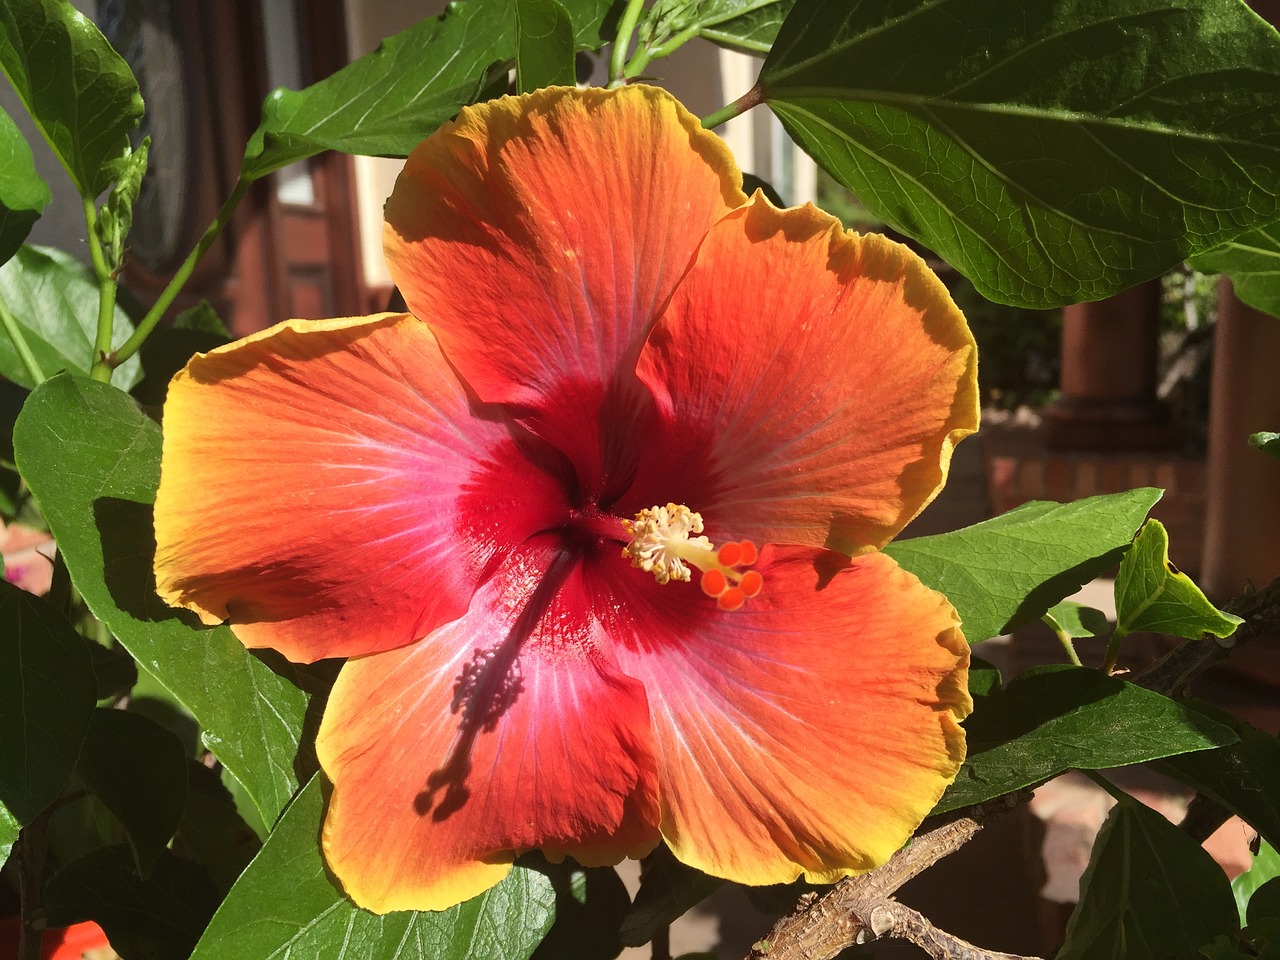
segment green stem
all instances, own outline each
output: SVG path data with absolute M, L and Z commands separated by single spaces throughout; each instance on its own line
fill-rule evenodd
M 624 85 L 627 76 L 626 69 L 627 53 L 631 43 L 632 36 L 638 23 L 642 11 L 644 0 L 629 0 L 620 20 L 617 34 L 611 54 L 609 88 L 611 89 Z
M 111 367 L 119 366 L 134 355 L 150 335 L 192 274 L 197 264 L 231 219 L 240 202 L 253 184 L 251 180 L 239 179 L 230 195 L 193 249 L 132 334 L 110 357 Z
M 631 79 L 639 75 L 648 65 L 653 60 L 668 56 L 685 43 L 699 35 L 701 30 L 701 25 L 694 25 L 668 39 L 666 42 L 655 47 L 644 47 L 637 50 L 636 54 L 626 66 L 624 71 L 626 78 Z
M 1121 641 L 1128 635 L 1129 631 L 1118 624 L 1109 641 L 1101 671 L 1110 676 L 1114 672 L 1117 664 Z
M 97 211 L 93 197 L 82 197 L 92 264 L 98 281 L 99 293 L 97 328 L 90 369 L 90 378 L 103 382 L 109 382 L 112 370 L 110 357 L 116 296 L 118 284 L 104 257 L 97 231 Z
M 763 92 L 758 82 L 743 96 L 702 119 L 702 125 L 704 129 L 712 129 L 718 126 L 756 106 L 763 101 Z
M 1075 666 L 1081 666 L 1083 665 L 1074 646 L 1072 637 L 1065 631 L 1051 626 L 1054 632 L 1062 646 L 1070 662 Z
M 0 324 L 10 339 L 34 386 L 43 382 L 46 378 L 38 362 L 34 356 L 16 319 L 2 298 L 0 298 Z

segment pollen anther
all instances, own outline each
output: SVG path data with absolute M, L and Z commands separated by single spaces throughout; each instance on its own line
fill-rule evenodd
M 752 565 L 759 556 L 755 544 L 749 540 L 726 543 L 717 550 L 706 536 L 690 536 L 703 533 L 702 516 L 683 505 L 670 503 L 639 511 L 633 521 L 623 521 L 632 538 L 623 551 L 634 567 L 652 573 L 661 585 L 673 580 L 691 581 L 690 565 L 701 571 L 700 587 L 706 595 L 716 599 L 720 610 L 731 611 L 740 608 L 746 600 L 760 594 L 764 580 L 758 571 L 739 569 Z

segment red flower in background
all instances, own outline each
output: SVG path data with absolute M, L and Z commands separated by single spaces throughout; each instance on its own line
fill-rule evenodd
M 908 838 L 954 775 L 964 755 L 967 650 L 951 605 L 878 552 L 942 487 L 953 443 L 977 427 L 975 352 L 970 332 L 940 283 L 911 252 L 880 237 L 856 237 L 812 207 L 779 211 L 758 194 L 748 201 L 727 148 L 663 91 L 636 86 L 616 91 L 554 89 L 468 108 L 414 151 L 386 208 L 389 266 L 412 314 L 283 324 L 193 360 L 170 386 L 156 521 L 161 596 L 295 660 L 348 657 L 327 705 L 316 748 L 334 788 L 323 835 L 326 858 L 353 900 L 375 911 L 445 908 L 488 889 L 528 848 L 594 865 L 645 854 L 662 838 L 685 863 L 740 882 L 829 881 L 879 865 Z

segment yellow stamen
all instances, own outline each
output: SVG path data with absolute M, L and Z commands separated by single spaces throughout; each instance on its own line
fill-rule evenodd
M 758 556 L 755 544 L 748 540 L 728 543 L 717 549 L 706 536 L 692 536 L 703 533 L 702 516 L 683 505 L 670 503 L 641 510 L 632 521 L 623 522 L 632 539 L 622 551 L 634 567 L 652 573 L 660 585 L 673 580 L 687 582 L 691 580 L 690 565 L 702 572 L 701 585 L 703 592 L 716 599 L 719 607 L 727 611 L 740 608 L 747 598 L 758 595 L 764 583 L 759 572 L 737 569 L 752 565 Z

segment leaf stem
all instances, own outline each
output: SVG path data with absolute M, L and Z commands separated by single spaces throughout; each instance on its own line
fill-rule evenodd
M 1075 666 L 1083 666 L 1075 647 L 1072 638 L 1069 633 L 1049 621 L 1047 615 L 1044 619 L 1048 624 L 1055 634 L 1063 648 L 1070 662 Z
M 758 105 L 763 101 L 763 92 L 758 81 L 746 94 L 729 104 L 703 118 L 701 123 L 704 129 L 712 129 Z
M 629 0 L 620 20 L 617 33 L 611 53 L 610 66 L 610 82 L 608 86 L 611 89 L 619 87 L 625 83 L 627 75 L 626 63 L 628 50 L 642 11 L 644 0 Z
M 1107 675 L 1111 675 L 1115 670 L 1117 664 L 1121 641 L 1130 633 L 1122 624 L 1118 624 L 1109 641 L 1101 671 Z
M 16 319 L 1 296 L 0 298 L 0 325 L 8 336 L 34 385 L 40 385 L 46 378 L 28 343 Z
M 93 268 L 98 281 L 99 292 L 97 325 L 93 354 L 90 360 L 90 375 L 92 379 L 105 383 L 110 381 L 113 366 L 110 357 L 116 297 L 118 283 L 104 257 L 98 231 L 98 218 L 94 198 L 82 195 L 82 201 L 87 229 L 87 236 Z
M 144 343 L 188 280 L 200 260 L 230 221 L 241 201 L 252 185 L 253 181 L 242 178 L 238 179 L 234 188 L 216 216 L 133 333 L 119 348 L 109 355 L 109 363 L 112 368 L 118 366 L 132 357 Z

